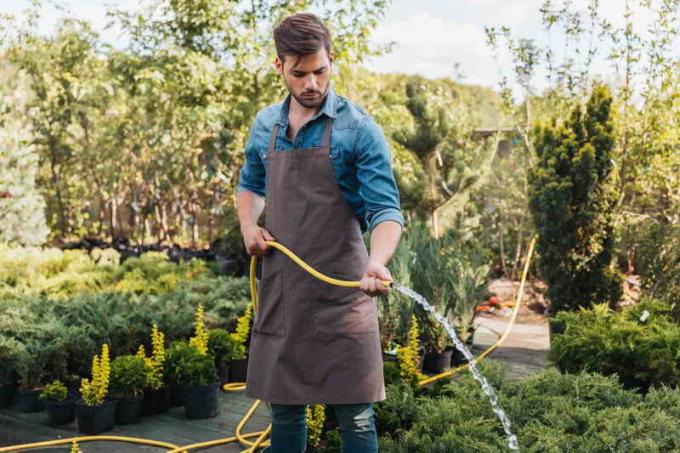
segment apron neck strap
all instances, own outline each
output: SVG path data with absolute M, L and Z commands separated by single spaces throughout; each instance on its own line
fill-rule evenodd
M 277 122 L 273 128 L 268 147 L 268 153 L 272 154 L 275 150 L 276 140 L 278 136 L 280 128 L 280 126 Z
M 321 145 L 322 148 L 330 148 L 331 139 L 332 123 L 332 119 L 329 117 L 326 118 L 324 133 Z
M 332 118 L 327 117 L 325 123 L 324 133 L 320 147 L 323 148 L 330 148 L 332 127 Z M 280 126 L 277 122 L 273 128 L 268 147 L 268 153 L 272 153 L 275 151 L 276 141 L 280 130 Z

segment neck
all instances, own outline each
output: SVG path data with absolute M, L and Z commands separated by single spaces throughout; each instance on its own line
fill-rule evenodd
M 295 98 L 292 95 L 290 99 L 289 110 L 289 116 L 292 116 L 296 118 L 307 118 L 311 117 L 318 112 L 321 107 L 313 108 L 309 108 L 299 104 Z

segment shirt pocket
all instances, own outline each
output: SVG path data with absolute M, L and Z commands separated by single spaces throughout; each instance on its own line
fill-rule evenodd
M 329 151 L 329 157 L 331 161 L 338 162 L 342 161 L 346 151 L 341 148 L 343 147 L 335 145 L 337 146 L 331 146 L 330 150 Z

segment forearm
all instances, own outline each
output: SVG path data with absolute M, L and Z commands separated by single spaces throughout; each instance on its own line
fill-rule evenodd
M 256 194 L 247 190 L 243 190 L 238 192 L 236 196 L 237 200 L 237 212 L 240 225 L 241 231 L 249 227 L 256 225 L 265 207 L 265 200 Z
M 380 264 L 386 266 L 393 255 L 399 243 L 401 232 L 401 225 L 394 221 L 386 221 L 379 224 L 372 230 L 370 238 L 370 260 Z

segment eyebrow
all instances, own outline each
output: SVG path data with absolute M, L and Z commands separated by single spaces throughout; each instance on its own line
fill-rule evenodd
M 310 71 L 307 72 L 296 69 L 291 69 L 292 74 L 293 73 L 300 74 L 306 74 L 310 72 L 317 72 L 325 69 L 329 66 L 327 65 L 323 65 L 325 66 L 320 67 L 317 69 Z

